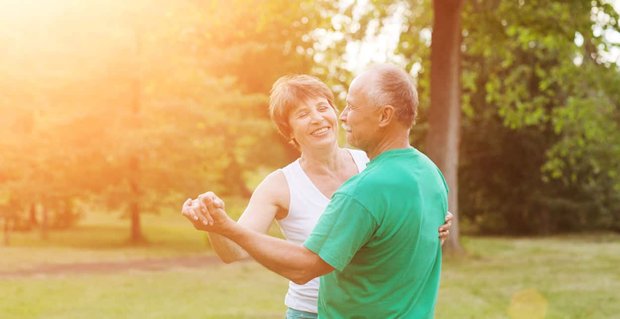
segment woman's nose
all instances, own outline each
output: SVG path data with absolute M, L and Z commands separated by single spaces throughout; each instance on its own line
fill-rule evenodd
M 311 120 L 314 121 L 320 121 L 322 118 L 320 113 L 316 111 L 312 111 L 310 115 L 311 116 Z

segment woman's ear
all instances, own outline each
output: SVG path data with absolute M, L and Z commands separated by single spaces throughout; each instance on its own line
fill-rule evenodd
M 289 144 L 293 146 L 298 150 L 300 150 L 300 147 L 298 143 L 294 137 L 290 137 L 290 139 L 288 141 Z

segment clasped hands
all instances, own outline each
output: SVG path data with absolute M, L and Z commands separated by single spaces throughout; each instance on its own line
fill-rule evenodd
M 182 207 L 182 214 L 193 224 L 196 229 L 201 230 L 218 233 L 222 231 L 229 222 L 234 222 L 227 214 L 225 211 L 225 204 L 223 200 L 218 197 L 214 192 L 207 192 L 200 195 L 195 199 L 188 198 L 184 203 Z

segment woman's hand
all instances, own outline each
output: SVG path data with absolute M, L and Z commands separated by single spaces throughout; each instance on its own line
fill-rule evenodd
M 449 234 L 449 229 L 451 228 L 452 224 L 452 220 L 454 216 L 453 214 L 448 211 L 445 219 L 445 223 L 439 228 L 439 236 L 441 240 L 441 244 L 442 246 L 447 238 L 448 238 Z

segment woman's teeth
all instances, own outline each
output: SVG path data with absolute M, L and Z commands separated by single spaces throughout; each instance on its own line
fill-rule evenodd
M 321 128 L 316 130 L 311 133 L 311 135 L 318 136 L 316 135 L 321 135 L 329 130 L 329 128 L 325 127 L 323 128 Z

